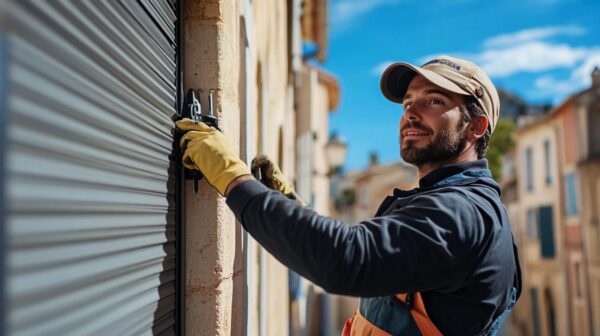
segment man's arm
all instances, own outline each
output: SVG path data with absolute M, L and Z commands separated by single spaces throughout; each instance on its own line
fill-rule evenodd
M 439 209 L 435 199 L 423 198 L 414 204 L 390 216 L 378 217 L 350 226 L 340 221 L 322 216 L 311 210 L 299 206 L 279 193 L 271 191 L 256 181 L 241 180 L 229 192 L 227 202 L 246 230 L 266 249 L 285 265 L 331 293 L 366 297 L 443 288 L 462 281 L 470 270 L 469 258 L 473 258 L 472 247 L 462 242 L 470 240 L 469 233 L 456 230 L 456 221 L 472 221 L 474 218 L 454 218 L 456 212 L 454 208 Z M 423 210 L 428 208 L 432 210 L 427 215 Z
M 225 193 L 226 198 L 229 194 L 231 190 L 232 190 L 241 183 L 246 181 L 255 180 L 255 178 L 251 175 L 243 175 L 236 178 L 229 184 Z

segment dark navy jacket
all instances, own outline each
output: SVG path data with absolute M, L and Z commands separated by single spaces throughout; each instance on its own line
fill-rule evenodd
M 419 188 L 409 191 L 395 190 L 394 195 L 385 199 L 375 217 L 352 226 L 337 220 L 321 216 L 309 209 L 301 207 L 278 192 L 269 190 L 257 181 L 248 181 L 240 184 L 229 193 L 227 202 L 246 230 L 267 250 L 288 267 L 331 293 L 363 297 L 380 297 L 400 293 L 421 292 L 429 316 L 442 333 L 450 335 L 477 335 L 489 328 L 491 322 L 507 307 L 509 290 L 515 286 L 519 296 L 521 279 L 517 254 L 505 209 L 500 199 L 500 189 L 489 173 L 486 159 L 439 168 L 421 179 Z

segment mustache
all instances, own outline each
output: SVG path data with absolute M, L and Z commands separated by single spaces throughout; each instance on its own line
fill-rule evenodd
M 401 127 L 400 132 L 401 132 L 409 128 L 411 128 L 425 132 L 430 133 L 431 133 L 431 129 L 428 128 L 423 125 L 418 121 L 414 120 L 409 120 Z

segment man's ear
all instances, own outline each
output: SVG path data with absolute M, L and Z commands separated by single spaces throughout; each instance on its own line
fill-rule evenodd
M 469 131 L 473 136 L 476 140 L 482 137 L 485 133 L 488 127 L 489 121 L 486 116 L 477 116 L 473 118 L 472 119 L 470 123 Z

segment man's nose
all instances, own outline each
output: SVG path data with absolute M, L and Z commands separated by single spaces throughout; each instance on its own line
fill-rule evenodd
M 407 109 L 405 106 L 404 113 L 404 117 L 408 120 L 420 120 L 420 110 L 418 107 L 418 105 L 413 103 Z

